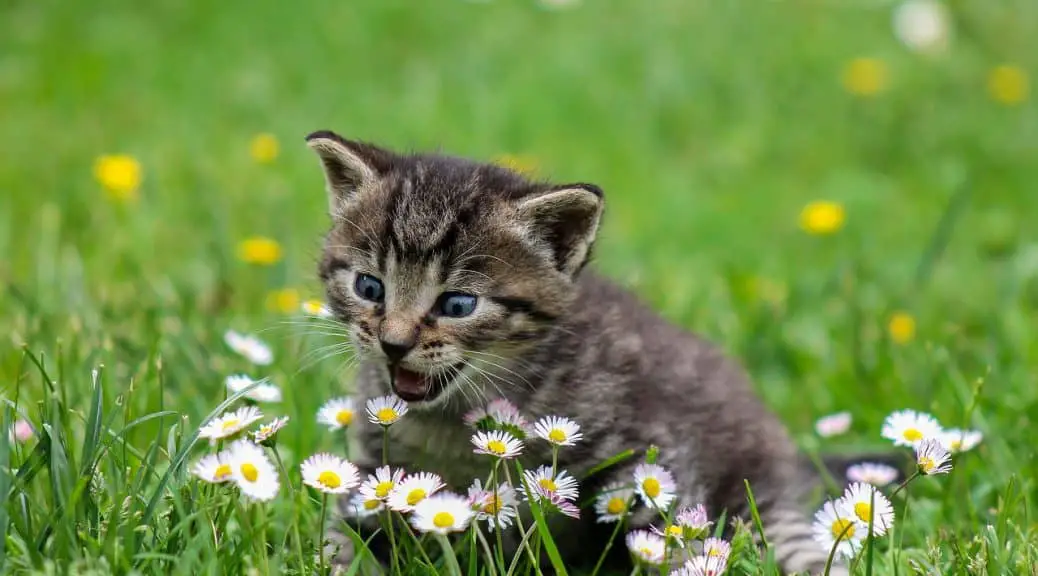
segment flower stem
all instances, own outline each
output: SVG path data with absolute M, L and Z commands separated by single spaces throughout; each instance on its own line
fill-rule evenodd
M 462 573 L 456 557 L 452 548 L 446 536 L 442 534 L 436 534 L 436 537 L 443 551 L 443 555 L 449 569 L 449 573 L 455 576 L 461 576 Z
M 328 498 L 328 494 L 326 492 L 322 497 L 322 506 L 321 511 L 319 532 L 320 538 L 318 543 L 319 551 L 319 575 L 324 576 L 325 572 L 325 539 L 326 519 Z
M 503 552 L 504 550 L 501 524 L 500 519 L 501 503 L 497 471 L 501 464 L 502 460 L 498 458 L 491 472 L 492 482 L 492 503 L 491 512 L 493 517 L 497 543 L 497 556 L 496 560 L 503 571 L 505 567 Z
M 388 508 L 386 508 L 386 531 L 389 532 L 389 560 L 394 572 L 398 572 L 398 567 L 396 563 L 396 535 L 393 530 L 393 512 Z
M 823 573 L 823 576 L 829 576 L 837 549 L 840 543 L 848 533 L 850 531 L 855 528 L 853 522 L 847 524 L 835 540 L 828 556 Z
M 606 543 L 604 548 L 590 576 L 597 576 L 597 574 L 604 562 L 612 546 L 624 523 L 624 518 L 618 518 L 615 527 Z M 625 506 L 625 510 L 631 506 L 633 498 L 629 498 Z
M 293 515 L 291 526 L 291 532 L 294 542 L 298 559 L 300 570 L 305 570 L 305 560 L 302 549 L 302 544 L 299 531 L 298 515 Z M 290 500 L 295 506 L 296 501 L 296 497 L 294 488 L 290 480 L 286 469 L 275 445 L 272 448 L 277 464 L 281 473 L 283 481 L 288 488 Z
M 387 466 L 389 462 L 389 446 L 388 427 L 383 425 L 383 441 L 382 458 L 382 462 L 383 466 Z
M 922 474 L 917 470 L 913 475 L 908 478 L 892 491 L 890 497 L 891 499 L 898 494 L 901 490 L 905 488 L 914 480 Z

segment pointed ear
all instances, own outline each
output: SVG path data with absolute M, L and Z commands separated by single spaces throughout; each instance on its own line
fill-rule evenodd
M 318 131 L 306 136 L 307 145 L 317 153 L 323 165 L 329 202 L 330 213 L 334 216 L 340 211 L 342 206 L 350 200 L 358 190 L 377 181 L 379 177 L 391 168 L 393 157 L 391 152 L 366 143 L 347 140 L 332 131 Z
M 585 264 L 596 236 L 604 204 L 603 191 L 593 184 L 577 183 L 553 187 L 533 195 L 524 197 L 517 206 L 519 219 L 532 236 L 546 242 L 551 249 L 556 268 L 567 275 L 575 275 Z

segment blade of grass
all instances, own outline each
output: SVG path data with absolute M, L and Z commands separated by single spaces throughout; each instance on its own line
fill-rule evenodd
M 539 502 L 535 499 L 530 498 L 529 507 L 534 518 L 541 541 L 544 545 L 546 551 L 553 568 L 559 576 L 565 576 L 568 574 L 565 565 L 562 561 L 561 556 L 551 534 L 544 514 Z M 520 463 L 516 462 L 516 467 L 518 471 L 518 477 L 521 481 L 526 494 L 533 494 L 529 486 L 523 473 L 523 469 Z

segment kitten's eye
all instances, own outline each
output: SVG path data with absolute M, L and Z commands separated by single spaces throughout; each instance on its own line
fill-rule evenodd
M 454 292 L 445 292 L 439 297 L 438 306 L 438 310 L 440 314 L 447 317 L 460 318 L 472 314 L 476 307 L 477 301 L 477 297 L 469 294 Z
M 354 288 L 357 295 L 367 300 L 378 303 L 382 302 L 384 298 L 384 286 L 380 280 L 372 276 L 365 274 L 358 274 L 356 278 Z

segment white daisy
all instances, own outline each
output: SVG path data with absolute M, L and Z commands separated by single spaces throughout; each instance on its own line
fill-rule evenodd
M 659 565 L 663 562 L 666 549 L 665 541 L 662 537 L 645 530 L 636 530 L 627 534 L 626 539 L 626 545 L 629 550 L 639 561 L 653 565 Z
M 301 464 L 301 470 L 303 483 L 328 494 L 344 494 L 359 484 L 359 476 L 356 466 L 346 460 L 327 453 L 320 453 L 310 457 Z
M 567 418 L 552 416 L 548 416 L 537 421 L 534 425 L 533 431 L 539 437 L 557 446 L 571 446 L 582 439 L 583 435 L 579 432 L 580 426 L 575 422 Z
M 815 515 L 815 521 L 813 525 L 814 538 L 826 552 L 831 551 L 839 538 L 839 543 L 836 547 L 837 555 L 847 558 L 852 558 L 860 546 L 865 530 L 860 529 L 853 517 L 845 513 L 832 501 L 827 501 Z
M 468 500 L 476 516 L 476 520 L 485 521 L 492 528 L 498 527 L 507 528 L 518 514 L 517 509 L 518 502 L 515 491 L 508 483 L 500 484 L 495 491 L 492 487 L 483 488 L 479 479 L 475 479 L 473 485 L 468 488 Z
M 290 418 L 287 416 L 276 418 L 270 422 L 262 425 L 252 433 L 253 440 L 258 444 L 262 444 L 273 439 L 278 432 L 287 424 Z
M 872 528 L 872 534 L 876 536 L 882 536 L 892 527 L 894 519 L 894 511 L 890 502 L 885 496 L 871 485 L 866 483 L 854 483 L 847 487 L 843 497 L 837 504 L 842 507 L 842 513 L 854 519 L 859 522 L 861 530 L 867 535 L 871 514 Z
M 920 52 L 931 52 L 941 50 L 947 43 L 950 29 L 947 11 L 942 3 L 935 0 L 906 0 L 896 7 L 893 14 L 893 26 L 896 37 L 909 49 Z
M 228 450 L 228 461 L 232 469 L 232 477 L 244 495 L 256 500 L 271 500 L 277 495 L 279 488 L 278 474 L 273 465 L 266 456 L 262 448 L 246 440 L 238 440 L 231 445 Z
M 220 483 L 232 480 L 232 470 L 226 452 L 219 452 L 221 453 L 207 455 L 199 460 L 192 468 L 192 474 L 210 483 Z
M 484 454 L 505 459 L 510 459 L 515 457 L 521 453 L 523 448 L 523 442 L 516 438 L 509 433 L 504 431 L 493 431 L 489 432 L 477 432 L 470 440 L 475 447 L 474 452 L 478 454 Z
M 319 410 L 317 416 L 317 421 L 328 426 L 330 430 L 337 430 L 352 424 L 355 416 L 355 410 L 352 398 L 344 396 L 327 401 Z
M 366 410 L 370 423 L 388 426 L 394 423 L 407 413 L 408 409 L 408 405 L 405 401 L 394 395 L 388 395 L 369 399 L 366 403 Z
M 401 468 L 393 472 L 389 466 L 382 466 L 375 470 L 375 474 L 369 474 L 366 481 L 360 486 L 360 492 L 365 498 L 383 501 L 387 500 L 394 487 L 401 482 L 405 471 Z
M 444 487 L 442 480 L 438 475 L 426 472 L 419 472 L 406 477 L 397 484 L 391 491 L 387 499 L 387 505 L 393 510 L 401 512 L 410 512 L 419 503 Z
M 650 525 L 649 528 L 653 533 L 659 535 L 665 539 L 670 538 L 673 542 L 673 544 L 679 547 L 684 548 L 686 544 L 685 539 L 685 532 L 683 528 L 676 524 L 670 524 L 661 529 L 654 525 Z
M 895 468 L 884 464 L 863 462 L 858 464 L 853 465 L 847 468 L 846 473 L 847 479 L 853 482 L 865 482 L 880 487 L 886 486 L 898 479 L 899 471 Z
M 254 336 L 242 334 L 233 330 L 228 330 L 224 336 L 224 341 L 232 350 L 241 355 L 254 364 L 264 366 L 271 364 L 273 361 L 273 352 L 266 344 Z
M 574 501 L 578 495 L 578 482 L 564 470 L 559 470 L 558 474 L 553 476 L 551 466 L 542 466 L 534 471 L 526 470 L 523 473 L 526 485 L 530 487 L 532 494 L 526 494 L 527 499 L 538 500 L 554 494 L 563 500 Z
M 643 463 L 637 466 L 634 472 L 634 477 L 636 489 L 646 506 L 664 509 L 668 507 L 675 497 L 676 484 L 671 473 L 659 465 Z
M 273 403 L 281 402 L 282 397 L 281 389 L 276 386 L 268 383 L 267 379 L 255 380 L 244 374 L 229 375 L 225 380 L 225 384 L 231 394 L 236 394 L 255 383 L 257 385 L 244 395 L 247 398 L 258 402 Z
M 683 567 L 677 573 L 681 576 L 719 576 L 724 573 L 727 566 L 726 559 L 703 555 L 694 557 L 687 561 Z
M 301 307 L 304 314 L 320 318 L 331 318 L 333 315 L 330 309 L 322 302 L 316 299 L 310 299 L 302 302 Z
M 504 430 L 521 439 L 526 437 L 529 425 L 518 409 L 509 400 L 502 398 L 498 398 L 491 401 L 484 407 L 478 407 L 465 414 L 464 419 L 466 424 L 478 430 Z
M 453 493 L 445 492 L 424 499 L 415 505 L 411 521 L 412 525 L 419 531 L 425 533 L 432 532 L 442 534 L 462 531 L 466 529 L 474 514 L 470 507 L 467 499 Z
M 849 430 L 852 422 L 852 416 L 850 412 L 844 411 L 821 417 L 817 420 L 815 424 L 816 433 L 820 436 L 826 438 L 844 434 Z
M 548 513 L 555 512 L 574 519 L 580 519 L 580 511 L 579 507 L 556 492 L 551 492 L 540 486 L 536 489 L 539 493 L 537 497 L 538 504 L 546 509 Z
M 623 518 L 628 513 L 633 502 L 634 490 L 620 482 L 606 485 L 596 498 L 595 505 L 595 510 L 597 517 L 597 522 L 601 523 L 616 522 Z
M 348 503 L 345 510 L 345 514 L 350 517 L 357 518 L 364 518 L 380 513 L 385 507 L 383 501 L 377 498 L 370 497 L 362 491 L 354 495 Z
M 946 429 L 939 435 L 939 439 L 944 447 L 951 453 L 956 453 L 968 451 L 977 446 L 983 440 L 983 435 L 980 431 L 956 429 Z
M 916 447 L 916 454 L 917 464 L 919 472 L 925 475 L 931 475 L 951 472 L 950 452 L 943 446 L 939 440 L 933 439 L 928 439 L 919 443 Z
M 883 425 L 881 433 L 883 437 L 894 441 L 895 445 L 902 446 L 916 446 L 920 441 L 931 438 L 937 438 L 941 431 L 938 421 L 931 415 L 911 410 L 901 410 L 893 413 L 887 417 Z
M 232 436 L 262 418 L 261 410 L 253 406 L 244 406 L 233 412 L 228 412 L 210 421 L 199 429 L 199 437 L 209 438 L 211 442 Z
M 695 506 L 687 506 L 679 510 L 675 516 L 675 523 L 685 529 L 691 538 L 698 538 L 705 534 L 713 523 L 709 520 L 705 506 L 702 503 Z
M 702 555 L 708 558 L 716 558 L 722 565 L 726 565 L 731 552 L 731 544 L 723 539 L 711 537 L 706 539 L 703 543 L 703 548 Z

